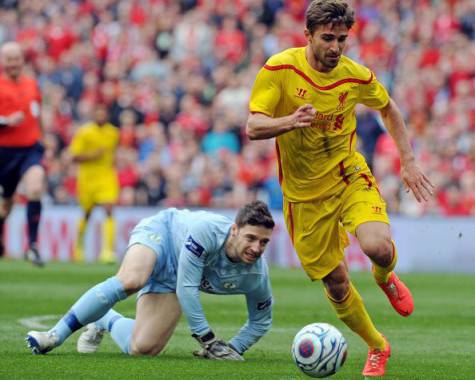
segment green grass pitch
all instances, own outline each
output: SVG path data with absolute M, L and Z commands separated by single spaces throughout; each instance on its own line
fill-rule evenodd
M 192 358 L 191 351 L 197 348 L 182 317 L 175 333 L 164 352 L 156 358 L 124 356 L 107 335 L 98 352 L 90 355 L 76 353 L 75 346 L 79 333 L 75 334 L 60 347 L 44 356 L 33 356 L 26 347 L 24 337 L 29 328 L 24 324 L 39 323 L 48 327 L 88 288 L 114 274 L 116 267 L 96 264 L 83 264 L 51 263 L 43 269 L 37 269 L 24 262 L 2 260 L 0 264 L 0 379 L 125 379 L 129 380 L 150 379 L 260 379 L 301 379 L 308 378 L 299 372 L 290 357 L 290 347 L 293 336 L 305 324 L 320 321 L 336 325 L 348 340 L 349 349 L 347 362 L 332 379 L 362 379 L 361 371 L 366 358 L 366 350 L 362 341 L 337 319 L 322 293 L 321 284 L 308 282 L 302 270 L 272 268 L 271 273 L 275 303 L 273 329 L 245 355 L 245 363 L 214 362 Z M 387 379 L 469 380 L 475 378 L 475 276 L 455 274 L 409 274 L 401 276 L 413 291 L 416 306 L 414 314 L 406 319 L 395 313 L 368 273 L 355 273 L 352 277 L 364 299 L 375 323 L 392 343 L 393 353 L 387 368 Z M 209 321 L 218 335 L 228 340 L 247 318 L 243 296 L 202 295 L 202 301 Z M 117 305 L 116 309 L 128 316 L 134 316 L 135 297 Z

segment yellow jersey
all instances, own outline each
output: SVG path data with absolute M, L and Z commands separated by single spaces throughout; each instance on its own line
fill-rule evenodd
M 381 109 L 389 103 L 389 96 L 386 90 L 369 69 L 342 55 L 338 65 L 328 73 L 319 72 L 311 67 L 305 56 L 305 47 L 288 49 L 271 57 L 257 75 L 251 94 L 249 109 L 253 113 L 262 113 L 274 118 L 288 116 L 305 104 L 311 104 L 317 111 L 312 127 L 296 129 L 276 137 L 279 178 L 285 198 L 293 203 L 329 197 L 343 188 L 348 181 L 349 169 L 351 165 L 353 170 L 360 170 L 359 164 L 366 166 L 363 156 L 355 152 L 356 140 L 356 120 L 355 105 L 361 103 L 374 109 Z
M 89 161 L 79 163 L 78 168 L 78 183 L 99 182 L 106 178 L 116 177 L 116 173 L 114 163 L 116 150 L 119 143 L 119 129 L 109 123 L 100 126 L 95 123 L 87 123 L 79 128 L 73 138 L 69 147 L 70 152 L 75 155 L 95 152 L 98 148 L 103 148 L 104 152 L 99 158 Z

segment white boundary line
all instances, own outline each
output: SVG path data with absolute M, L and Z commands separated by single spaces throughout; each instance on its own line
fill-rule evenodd
M 46 323 L 48 324 L 42 323 L 47 321 L 52 322 L 61 318 L 61 315 L 42 315 L 40 316 L 34 316 L 26 318 L 22 318 L 17 320 L 18 323 L 28 328 L 35 329 L 46 329 L 50 328 L 51 324 L 52 323 Z
M 33 316 L 25 318 L 21 318 L 17 320 L 18 323 L 30 329 L 34 329 L 45 330 L 51 328 L 57 320 L 59 320 L 63 315 L 40 315 L 38 316 Z M 272 333 L 296 333 L 299 331 L 299 327 L 292 328 L 288 327 L 272 327 L 270 331 Z M 213 326 L 217 331 L 230 332 L 237 332 L 241 326 L 231 327 L 217 324 L 213 324 Z M 189 328 L 185 325 L 180 325 L 176 327 L 176 331 L 181 332 L 189 332 Z

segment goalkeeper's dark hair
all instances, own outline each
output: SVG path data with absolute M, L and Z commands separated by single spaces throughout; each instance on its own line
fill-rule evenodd
M 335 25 L 343 24 L 350 30 L 355 22 L 355 13 L 353 9 L 346 1 L 340 0 L 313 0 L 308 7 L 306 11 L 306 27 L 312 35 L 317 27 L 330 24 Z
M 275 226 L 275 224 L 267 205 L 261 201 L 254 201 L 249 203 L 244 206 L 239 210 L 235 220 L 236 225 L 240 228 L 246 226 L 244 225 L 260 226 L 271 229 Z

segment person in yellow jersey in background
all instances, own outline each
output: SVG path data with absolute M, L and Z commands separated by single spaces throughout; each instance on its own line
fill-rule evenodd
M 356 236 L 363 251 L 372 260 L 374 279 L 386 294 L 395 310 L 404 317 L 410 315 L 414 308 L 412 294 L 394 272 L 397 259 L 396 248 L 392 240 L 385 202 L 381 197 L 375 180 L 362 155 L 356 151 L 356 123 L 355 106 L 359 103 L 380 111 L 385 126 L 397 145 L 401 161 L 401 177 L 407 191 L 412 191 L 418 202 L 425 201 L 433 194 L 433 186 L 416 163 L 400 111 L 385 89 L 370 70 L 343 55 L 349 32 L 354 22 L 354 11 L 346 1 L 332 0 L 310 2 L 306 14 L 306 26 L 304 33 L 308 42 L 306 47 L 288 49 L 271 57 L 257 75 L 250 99 L 250 112 L 245 132 L 251 140 L 276 138 L 279 178 L 284 193 L 284 215 L 289 234 L 303 267 L 310 279 L 323 281 L 327 297 L 340 319 L 366 342 L 369 348 L 367 361 L 362 374 L 368 377 L 383 376 L 391 351 L 389 342 L 375 327 L 369 316 L 358 292 L 351 282 L 344 261 L 344 249 L 348 244 L 347 231 Z
M 115 154 L 119 141 L 119 129 L 109 122 L 108 110 L 105 105 L 99 104 L 94 111 L 94 120 L 80 127 L 75 134 L 70 145 L 69 150 L 73 159 L 78 165 L 77 188 L 78 202 L 85 213 L 79 223 L 77 244 L 74 256 L 75 261 L 84 261 L 84 236 L 89 218 L 95 206 L 102 206 L 106 213 L 106 220 L 102 227 L 102 248 L 99 258 L 100 262 L 112 263 L 116 261 L 114 250 L 115 225 L 112 215 L 112 210 L 118 199 L 119 193 L 119 186 L 117 174 L 114 164 L 115 160 Z

